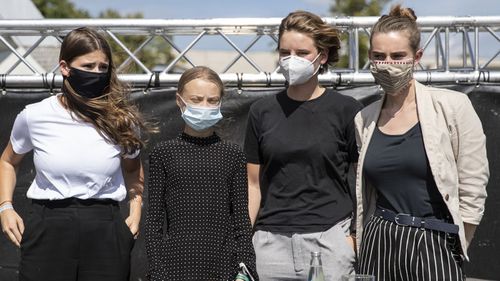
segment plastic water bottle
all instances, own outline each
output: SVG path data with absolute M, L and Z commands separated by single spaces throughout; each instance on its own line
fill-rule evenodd
M 307 281 L 325 281 L 325 279 L 323 271 L 321 257 L 321 253 L 319 252 L 311 252 L 311 257 L 310 268 L 308 277 Z

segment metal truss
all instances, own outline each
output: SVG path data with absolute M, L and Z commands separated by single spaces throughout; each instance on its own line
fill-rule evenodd
M 6 72 L 0 75 L 0 88 L 5 93 L 6 89 L 17 89 L 34 88 L 51 90 L 61 87 L 62 77 L 57 73 L 58 67 L 56 60 L 49 71 L 42 73 L 28 60 L 29 56 L 49 38 L 54 38 L 60 43 L 65 35 L 72 29 L 83 26 L 93 27 L 107 35 L 109 40 L 114 41 L 129 57 L 117 68 L 121 79 L 136 88 L 175 87 L 180 75 L 172 72 L 177 65 L 196 66 L 196 62 L 189 58 L 189 51 L 205 37 L 217 37 L 224 41 L 238 53 L 221 71 L 220 76 L 228 87 L 268 87 L 283 86 L 285 82 L 283 76 L 274 70 L 266 71 L 249 56 L 255 44 L 264 37 L 271 38 L 272 44 L 277 44 L 277 33 L 281 18 L 225 18 L 223 19 L 188 20 L 113 19 L 31 20 L 0 20 L 0 44 L 18 58 Z M 432 67 L 420 65 L 415 74 L 417 80 L 427 83 L 475 83 L 500 82 L 500 34 L 500 15 L 489 17 L 422 17 L 417 20 L 422 32 L 423 42 L 422 48 L 427 52 L 434 53 Z M 349 17 L 345 18 L 323 18 L 327 22 L 335 26 L 348 38 L 345 42 L 349 60 L 349 67 L 341 69 L 337 68 L 320 76 L 320 83 L 329 86 L 353 86 L 373 83 L 373 79 L 368 70 L 369 64 L 359 65 L 359 43 L 370 36 L 370 27 L 376 22 L 377 17 Z M 176 57 L 160 71 L 154 71 L 146 66 L 137 55 L 156 38 L 160 38 L 170 45 L 172 50 L 177 52 Z M 241 59 L 255 69 L 255 73 L 227 73 Z M 23 37 L 36 38 L 31 45 L 20 52 L 11 39 Z M 145 40 L 136 46 L 127 46 L 120 40 L 120 36 L 141 36 Z M 177 36 L 190 36 L 195 38 L 182 49 L 172 40 Z M 21 65 L 26 67 L 33 73 L 28 75 L 13 75 L 12 71 Z M 239 36 L 245 36 L 253 38 L 243 46 L 239 46 L 234 38 Z M 140 68 L 140 73 L 128 73 L 124 71 L 131 62 Z M 485 45 L 487 41 L 492 54 L 484 55 L 479 47 Z M 458 64 L 450 59 L 452 53 L 460 58 Z M 460 45 L 456 47 L 457 37 Z M 453 36 L 454 44 L 450 42 Z

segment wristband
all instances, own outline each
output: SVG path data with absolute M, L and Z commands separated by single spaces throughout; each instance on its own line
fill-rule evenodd
M 6 210 L 11 209 L 13 209 L 13 205 L 11 203 L 7 203 L 0 207 L 0 213 L 1 213 Z

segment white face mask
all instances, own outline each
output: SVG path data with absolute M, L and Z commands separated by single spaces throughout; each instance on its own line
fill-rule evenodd
M 196 131 L 202 131 L 207 129 L 211 127 L 221 120 L 223 116 L 222 115 L 220 109 L 220 104 L 215 107 L 200 107 L 191 105 L 187 103 L 179 96 L 185 105 L 185 109 L 182 113 L 182 117 L 186 124 L 190 127 Z
M 316 58 L 312 62 L 304 58 L 292 55 L 286 57 L 282 57 L 279 62 L 280 67 L 280 71 L 285 77 L 289 84 L 290 85 L 299 85 L 303 84 L 313 77 L 318 71 L 320 67 L 319 65 L 315 71 L 314 66 L 314 62 L 318 59 L 321 54 L 318 54 Z

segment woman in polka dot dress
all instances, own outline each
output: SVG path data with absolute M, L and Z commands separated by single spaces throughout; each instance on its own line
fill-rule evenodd
M 233 280 L 246 281 L 248 276 L 239 274 L 239 264 L 244 263 L 255 278 L 255 255 L 252 243 L 252 230 L 248 214 L 246 160 L 239 146 L 221 140 L 214 132 L 213 125 L 221 119 L 220 107 L 223 94 L 223 83 L 215 72 L 205 67 L 195 67 L 185 72 L 179 80 L 176 101 L 186 125 L 183 132 L 175 139 L 163 142 L 156 146 L 150 156 L 149 185 L 149 209 L 146 222 L 146 246 L 149 263 L 149 277 L 151 281 L 164 280 L 177 280 L 181 281 L 196 280 L 210 281 Z

